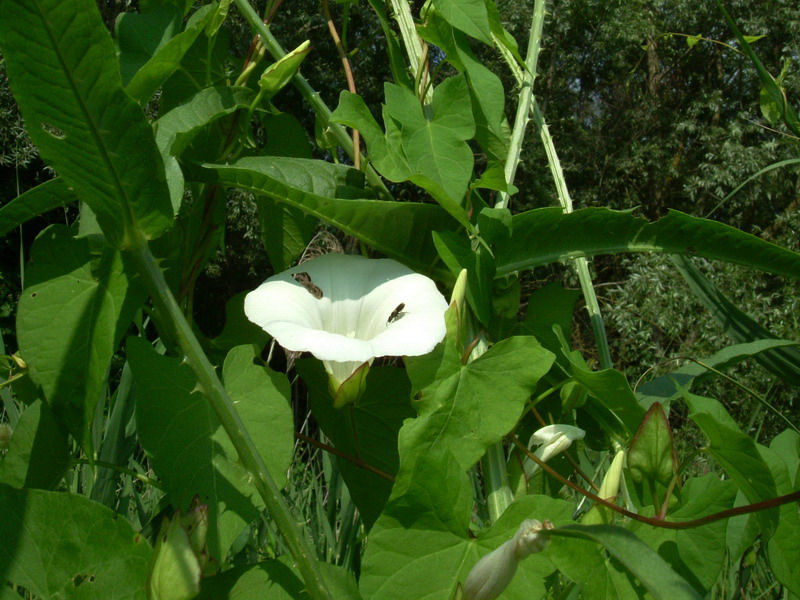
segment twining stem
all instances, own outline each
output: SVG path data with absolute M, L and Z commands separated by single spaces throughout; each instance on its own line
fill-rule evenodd
M 292 78 L 292 83 L 309 104 L 325 127 L 329 128 L 339 144 L 351 158 L 355 161 L 355 149 L 353 143 L 345 128 L 331 120 L 332 111 L 303 76 L 298 73 Z M 247 0 L 233 0 L 252 29 L 260 36 L 266 50 L 272 55 L 275 60 L 279 60 L 287 54 L 280 44 L 252 7 Z M 371 165 L 367 165 L 365 171 L 368 182 L 386 199 L 391 199 L 392 196 L 380 176 Z
M 360 468 L 370 472 L 388 481 L 395 482 L 395 477 L 373 466 L 359 458 L 345 453 L 331 446 L 299 432 L 295 432 L 295 438 L 306 443 L 345 460 Z
M 593 285 L 588 265 L 588 260 L 584 257 L 578 257 L 574 263 L 577 271 L 599 354 L 600 367 L 605 369 L 613 367 L 603 319 Z M 552 175 L 555 182 L 558 198 L 564 212 L 570 214 L 573 210 L 573 206 L 562 170 L 561 164 L 547 126 L 535 100 L 533 100 L 533 113 L 534 121 L 539 129 L 541 138 L 545 148 Z
M 510 438 L 515 445 L 549 474 L 562 483 L 582 495 L 622 515 L 632 519 L 655 527 L 680 530 L 696 528 L 716 521 L 772 508 L 792 502 L 800 501 L 800 491 L 795 492 L 756 503 L 730 509 L 692 520 L 679 522 L 667 521 L 660 518 L 645 517 L 627 510 L 584 489 L 565 478 L 524 446 L 515 435 L 511 434 Z
M 345 74 L 348 86 L 348 90 L 353 94 L 357 93 L 355 82 L 350 62 L 342 42 L 332 18 L 328 0 L 322 0 L 322 9 L 327 22 L 328 29 L 333 40 L 341 61 Z M 353 148 L 354 146 L 353 159 L 355 168 L 359 169 L 361 164 L 360 145 L 360 134 L 357 129 L 353 129 L 352 134 Z
M 177 303 L 146 241 L 140 237 L 130 246 L 129 251 L 161 317 L 161 321 L 185 354 L 185 361 L 193 371 L 200 387 L 208 400 L 237 452 L 242 463 L 250 475 L 254 486 L 263 500 L 271 517 L 279 528 L 302 576 L 311 597 L 318 600 L 332 600 L 313 553 L 260 455 L 226 391 L 192 331 Z

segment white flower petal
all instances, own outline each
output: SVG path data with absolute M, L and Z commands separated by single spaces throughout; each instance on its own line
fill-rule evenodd
M 367 259 L 363 257 L 339 254 L 327 254 L 292 268 L 269 279 L 245 298 L 245 313 L 249 319 L 267 331 L 285 348 L 292 351 L 308 351 L 326 363 L 326 369 L 339 381 L 343 381 L 360 365 L 380 356 L 420 355 L 429 352 L 445 335 L 444 313 L 448 304 L 431 280 L 390 259 Z M 308 289 L 292 277 L 304 273 L 312 284 Z
M 585 431 L 577 427 L 563 424 L 552 424 L 541 428 L 532 435 L 529 445 L 537 445 L 546 444 L 561 436 L 565 436 L 571 441 L 582 439 L 585 435 Z

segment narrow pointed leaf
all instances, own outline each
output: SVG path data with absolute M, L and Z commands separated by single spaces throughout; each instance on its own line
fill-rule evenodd
M 51 210 L 64 206 L 77 200 L 76 196 L 69 190 L 63 180 L 59 178 L 55 178 L 27 191 L 0 207 L 0 237 L 4 235 L 15 228 L 33 218 Z
M 200 8 L 190 19 L 186 28 L 157 49 L 147 61 L 131 78 L 126 85 L 125 90 L 133 99 L 140 103 L 146 103 L 160 86 L 177 70 L 184 56 L 192 45 L 208 24 L 214 15 L 214 5 L 207 5 Z
M 662 252 L 692 255 L 738 264 L 800 280 L 800 254 L 785 249 L 721 223 L 690 216 L 678 211 L 670 211 L 667 216 L 652 222 L 623 211 L 615 211 L 605 208 L 585 208 L 565 215 L 560 208 L 541 208 L 515 215 L 511 241 L 497 252 L 497 269 L 500 274 L 525 269 L 569 258 L 626 252 Z
M 457 224 L 440 207 L 428 204 L 386 201 L 362 198 L 366 193 L 361 187 L 364 177 L 353 169 L 316 160 L 278 157 L 248 157 L 227 165 L 204 165 L 192 168 L 190 176 L 196 180 L 211 182 L 237 187 L 265 195 L 298 208 L 304 212 L 333 225 L 349 235 L 353 235 L 367 244 L 423 273 L 431 273 L 436 257 L 432 237 L 420 236 L 415 232 L 452 229 Z M 451 278 L 448 272 L 443 277 Z
M 692 262 L 684 257 L 674 256 L 673 262 L 699 300 L 703 303 L 726 334 L 737 342 L 746 343 L 779 338 L 737 307 L 706 277 L 696 268 Z M 755 360 L 763 367 L 778 377 L 795 386 L 800 386 L 800 348 L 793 346 L 784 346 L 766 350 L 755 355 Z
M 708 450 L 716 459 L 746 496 L 750 503 L 760 502 L 777 496 L 776 484 L 766 464 L 757 451 L 755 442 L 741 431 L 722 405 L 716 400 L 685 393 L 684 397 L 690 409 L 689 418 L 698 425 L 709 440 Z M 774 508 L 754 513 L 763 534 L 767 539 L 774 533 L 778 519 L 778 510 Z
M 628 530 L 608 525 L 570 525 L 548 532 L 553 536 L 573 537 L 599 543 L 645 586 L 656 600 L 699 600 L 703 597 L 695 591 L 690 584 L 677 574 L 664 559 Z

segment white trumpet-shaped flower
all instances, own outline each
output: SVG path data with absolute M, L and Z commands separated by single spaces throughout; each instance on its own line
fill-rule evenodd
M 540 446 L 534 453 L 538 458 L 545 462 L 565 450 L 571 445 L 573 441 L 581 439 L 585 437 L 585 431 L 577 427 L 563 424 L 553 424 L 541 428 L 534 433 L 530 439 L 529 446 L 534 445 Z M 524 462 L 525 475 L 529 479 L 536 471 L 540 467 L 528 457 Z
M 307 351 L 322 361 L 330 377 L 334 394 L 364 364 L 370 365 L 374 358 L 384 356 L 416 356 L 428 353 L 444 338 L 447 303 L 431 279 L 416 273 L 392 259 L 369 259 L 359 256 L 331 253 L 311 260 L 272 277 L 245 297 L 244 311 L 248 319 L 261 327 L 287 350 L 301 352 Z

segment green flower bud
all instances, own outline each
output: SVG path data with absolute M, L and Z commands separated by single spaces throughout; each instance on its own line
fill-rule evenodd
M 202 568 L 193 548 L 189 535 L 184 528 L 180 514 L 176 513 L 173 517 L 168 519 L 162 524 L 153 553 L 147 588 L 149 600 L 189 600 L 199 594 Z

